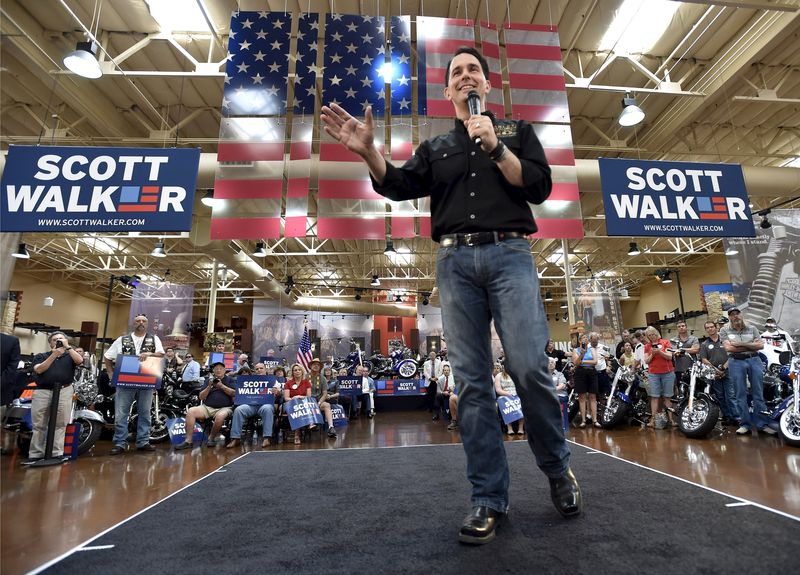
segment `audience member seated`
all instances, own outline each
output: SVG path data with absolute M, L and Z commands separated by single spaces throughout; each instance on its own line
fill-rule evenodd
M 308 375 L 308 380 L 311 385 L 312 395 L 316 400 L 326 422 L 328 426 L 327 433 L 329 437 L 336 437 L 337 433 L 333 425 L 331 407 L 327 400 L 328 391 L 327 386 L 327 381 L 321 373 L 322 365 L 321 360 L 315 357 L 309 365 L 310 371 Z M 310 428 L 315 430 L 315 425 Z
M 458 430 L 459 426 L 458 421 L 458 400 L 457 389 L 458 388 L 454 387 L 449 397 L 449 406 L 451 421 L 447 428 L 449 430 Z
M 192 354 L 187 352 L 184 357 L 185 366 L 182 373 L 182 386 L 186 392 L 191 392 L 197 385 L 201 384 L 200 370 L 200 366 L 198 362 L 194 360 Z
M 255 405 L 238 405 L 234 411 L 231 429 L 230 441 L 226 447 L 229 448 L 235 448 L 241 445 L 241 434 L 243 426 L 246 420 L 258 414 L 261 419 L 262 425 L 262 448 L 268 448 L 271 444 L 271 439 L 273 431 L 274 413 L 275 407 L 273 403 L 267 403 L 259 406 Z M 267 375 L 265 363 L 257 363 L 255 366 L 255 375 L 259 376 L 263 376 Z M 280 395 L 281 391 L 279 386 L 275 385 L 268 392 L 276 397 Z M 247 370 L 243 368 L 240 372 Z
M 235 395 L 235 384 L 232 378 L 225 375 L 225 366 L 223 362 L 215 362 L 212 366 L 212 372 L 208 377 L 207 384 L 198 396 L 202 402 L 200 406 L 193 407 L 188 410 L 185 418 L 187 434 L 185 441 L 174 448 L 178 450 L 193 448 L 191 432 L 194 428 L 195 421 L 213 418 L 213 423 L 207 446 L 224 445 L 224 438 L 218 440 L 217 436 L 226 419 L 231 413 L 231 409 Z
M 349 417 L 352 409 L 352 401 L 350 396 L 340 394 L 340 388 L 339 381 L 332 368 L 330 367 L 324 367 L 322 373 L 323 377 L 327 380 L 328 394 L 327 401 L 333 405 L 341 405 L 344 410 L 345 415 Z
M 354 398 L 354 406 L 355 418 L 357 418 L 361 408 L 361 402 L 364 401 L 367 411 L 368 418 L 373 418 L 375 413 L 374 408 L 374 397 L 375 385 L 374 380 L 370 377 L 368 368 L 364 366 L 356 366 L 355 375 L 362 378 L 362 392 Z
M 444 410 L 446 406 L 449 408 L 449 401 L 450 395 L 455 391 L 455 383 L 449 363 L 445 363 L 442 368 L 442 374 L 438 379 L 437 383 L 436 406 L 436 410 L 433 417 L 433 420 L 438 420 L 440 411 Z
M 562 372 L 557 370 L 557 359 L 553 357 L 549 357 L 548 366 L 556 392 L 560 399 L 565 398 L 569 395 L 568 385 L 565 377 Z
M 495 392 L 498 397 L 504 397 L 517 396 L 515 385 L 512 378 L 506 371 L 505 364 L 499 364 L 499 371 L 494 379 Z M 524 434 L 524 419 L 512 423 L 507 428 L 507 435 L 519 434 L 520 435 Z M 552 357 L 553 362 L 558 362 L 557 358 Z
M 309 381 L 304 377 L 305 373 L 302 365 L 296 363 L 291 366 L 291 377 L 285 382 L 283 393 L 284 403 L 296 397 L 311 397 L 311 386 Z M 294 438 L 294 444 L 297 445 L 301 443 L 301 430 L 298 429 L 293 432 Z

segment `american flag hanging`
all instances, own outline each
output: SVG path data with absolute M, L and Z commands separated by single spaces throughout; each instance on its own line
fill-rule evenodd
M 301 338 L 296 358 L 296 362 L 302 365 L 305 371 L 309 372 L 309 365 L 313 358 L 311 350 L 311 343 L 308 331 L 307 324 L 304 327 L 303 334 Z

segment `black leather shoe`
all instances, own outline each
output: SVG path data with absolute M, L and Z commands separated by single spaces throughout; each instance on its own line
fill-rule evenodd
M 582 497 L 580 488 L 576 479 L 570 468 L 564 475 L 558 478 L 549 478 L 551 493 L 551 498 L 556 508 L 561 515 L 565 517 L 574 517 L 580 514 L 582 510 Z
M 113 456 L 122 454 L 126 452 L 126 447 L 118 445 L 116 445 L 110 450 L 109 455 Z
M 506 515 L 486 506 L 475 506 L 472 511 L 464 520 L 459 532 L 459 542 L 475 545 L 479 545 L 487 543 L 495 537 L 495 532 L 497 524 Z
M 144 444 L 146 445 L 139 446 L 137 447 L 137 451 L 151 452 L 155 452 L 156 450 L 154 446 L 150 444 Z

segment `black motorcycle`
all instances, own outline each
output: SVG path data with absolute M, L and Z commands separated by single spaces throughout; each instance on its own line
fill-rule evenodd
M 715 428 L 720 416 L 720 406 L 711 391 L 712 381 L 718 376 L 715 367 L 702 363 L 689 353 L 693 365 L 689 371 L 688 383 L 685 379 L 678 383 L 678 399 L 673 411 L 678 423 L 678 428 L 687 438 L 704 438 Z M 675 353 L 680 350 L 669 350 Z

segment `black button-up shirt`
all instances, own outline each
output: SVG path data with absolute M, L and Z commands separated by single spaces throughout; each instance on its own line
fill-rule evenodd
M 378 185 L 373 178 L 373 187 L 377 192 L 391 200 L 399 201 L 431 196 L 432 239 L 438 242 L 442 235 L 486 231 L 514 231 L 532 234 L 537 230 L 529 203 L 540 204 L 549 196 L 552 186 L 550 171 L 543 149 L 531 125 L 524 121 L 498 121 L 489 113 L 484 113 L 492 119 L 498 138 L 518 157 L 522 167 L 523 187 L 517 187 L 510 184 L 487 154 L 471 140 L 462 121 L 455 118 L 455 127 L 449 133 L 434 137 L 420 144 L 412 158 L 399 168 L 387 162 L 387 170 L 383 185 Z

